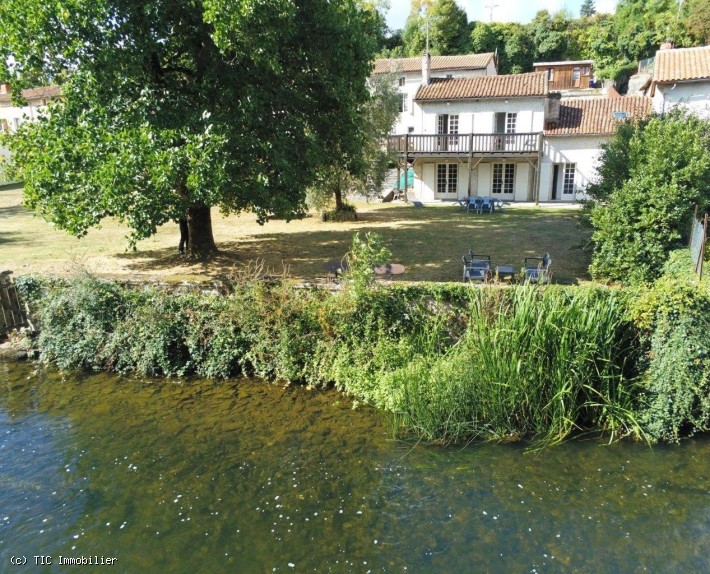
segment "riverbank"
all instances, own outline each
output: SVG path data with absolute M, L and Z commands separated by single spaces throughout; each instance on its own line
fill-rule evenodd
M 400 285 L 334 292 L 297 288 L 289 283 L 247 282 L 233 285 L 231 294 L 165 292 L 154 288 L 134 289 L 86 276 L 69 281 L 20 278 L 18 284 L 42 331 L 33 344 L 43 361 L 64 370 L 111 371 L 170 377 L 195 376 L 222 379 L 246 375 L 284 383 L 301 383 L 315 388 L 332 386 L 356 399 L 393 414 L 397 433 L 443 444 L 478 439 L 514 440 L 523 437 L 554 444 L 580 432 L 604 433 L 612 439 L 626 436 L 649 441 L 672 441 L 710 428 L 710 370 L 707 292 L 674 280 L 639 292 L 601 287 L 522 286 L 510 288 L 472 288 L 458 284 Z

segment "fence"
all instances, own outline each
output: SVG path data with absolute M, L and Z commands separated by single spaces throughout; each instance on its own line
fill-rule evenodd
M 690 250 L 695 272 L 702 280 L 703 264 L 705 253 L 705 247 L 707 238 L 708 214 L 705 214 L 700 221 L 697 217 L 697 209 L 696 214 L 693 218 L 693 222 L 690 237 Z
M 7 334 L 10 330 L 29 325 L 25 306 L 20 300 L 15 286 L 10 277 L 12 271 L 0 271 L 0 336 Z

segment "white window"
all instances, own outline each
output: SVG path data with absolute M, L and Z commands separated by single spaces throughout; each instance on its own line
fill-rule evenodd
M 0 133 L 9 133 L 9 125 L 7 121 L 8 120 L 3 119 L 1 120 L 0 121 Z
M 563 182 L 563 186 L 562 193 L 565 195 L 569 195 L 574 193 L 575 189 L 575 185 L 576 163 L 569 163 L 564 165 Z
M 517 113 L 507 113 L 506 118 L 505 133 L 510 134 L 515 133 L 516 129 Z
M 515 163 L 495 163 L 493 166 L 493 171 L 492 194 L 514 194 L 515 172 Z
M 589 76 L 590 74 L 590 67 L 588 66 L 586 66 L 582 68 L 582 75 L 585 76 Z
M 578 67 L 574 67 L 573 70 L 573 79 L 574 81 L 578 81 L 580 78 L 580 68 Z
M 408 110 L 408 95 L 406 94 L 401 94 L 401 97 L 399 105 L 399 112 L 407 112 Z
M 437 164 L 437 193 L 443 193 L 456 194 L 458 185 L 458 164 Z
M 15 130 L 19 129 L 21 122 L 19 118 L 13 118 L 13 122 L 14 128 Z
M 406 78 L 405 77 L 401 77 L 398 79 L 398 83 L 399 87 L 401 87 L 405 86 L 406 80 Z
M 547 73 L 547 78 L 549 82 L 553 82 L 554 80 L 554 68 L 548 68 Z

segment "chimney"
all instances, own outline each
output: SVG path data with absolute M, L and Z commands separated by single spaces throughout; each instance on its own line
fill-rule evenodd
M 431 57 L 428 52 L 422 57 L 422 85 L 430 85 L 430 79 Z
M 674 45 L 671 39 L 666 39 L 666 41 L 660 45 L 659 50 L 669 50 L 674 48 Z
M 545 100 L 545 120 L 546 124 L 555 124 L 559 122 L 560 118 L 561 92 L 550 92 Z
M 602 96 L 604 97 L 608 97 L 611 90 L 614 90 L 614 80 L 610 79 L 603 79 L 602 82 Z
M 8 83 L 0 83 L 0 95 L 4 95 L 12 93 L 11 92 L 11 85 Z

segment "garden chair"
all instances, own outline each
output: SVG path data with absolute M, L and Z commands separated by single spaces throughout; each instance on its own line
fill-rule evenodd
M 483 198 L 477 197 L 469 197 L 467 207 L 467 213 L 474 209 L 479 215 L 482 211 L 482 204 Z
M 480 209 L 479 213 L 487 212 L 489 213 L 493 213 L 495 208 L 493 198 L 489 197 L 481 198 L 481 202 Z
M 476 281 L 486 283 L 490 277 L 491 271 L 490 255 L 484 255 L 474 254 L 469 250 L 469 256 L 462 256 L 463 268 L 463 281 L 466 282 L 467 280 L 472 282 Z
M 533 283 L 549 283 L 551 278 L 550 268 L 552 260 L 548 252 L 545 252 L 542 257 L 526 257 L 524 267 L 524 280 Z

